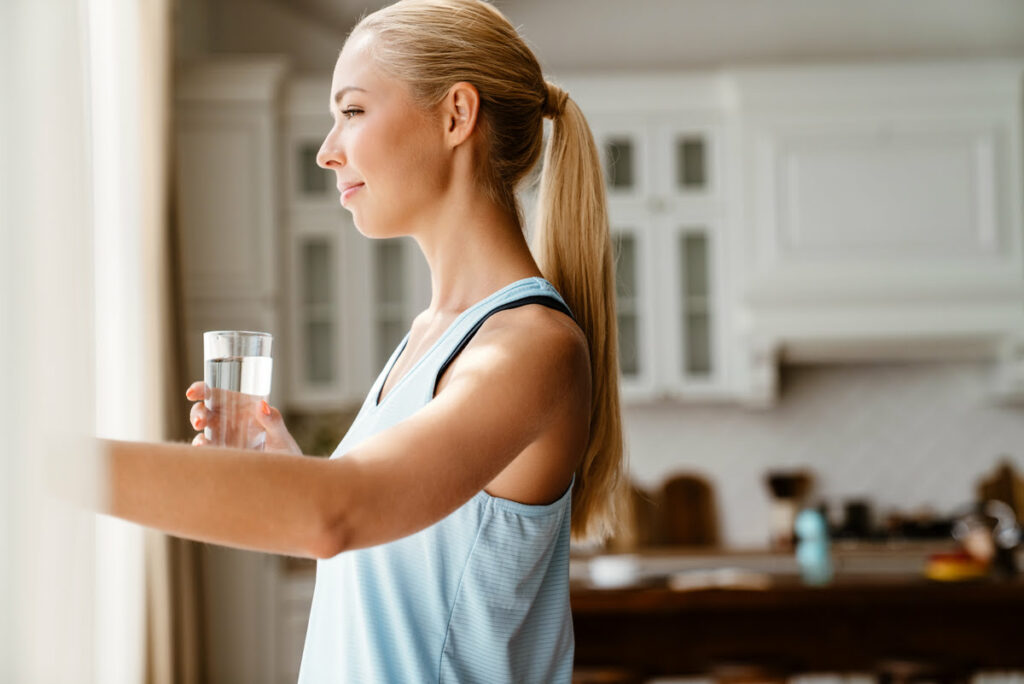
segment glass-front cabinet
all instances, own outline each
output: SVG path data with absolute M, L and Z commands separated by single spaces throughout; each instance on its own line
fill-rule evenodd
M 589 115 L 603 166 L 615 255 L 620 372 L 623 397 L 638 401 L 672 397 L 687 399 L 714 399 L 727 397 L 722 308 L 725 279 L 721 251 L 727 215 L 722 189 L 721 154 L 722 129 L 714 119 L 665 114 L 638 118 L 597 114 Z

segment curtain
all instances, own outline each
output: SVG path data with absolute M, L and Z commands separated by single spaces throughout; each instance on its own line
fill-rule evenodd
M 0 3 L 0 245 L 0 567 L 0 682 L 95 682 L 96 652 L 93 639 L 102 613 L 93 593 L 96 578 L 95 515 L 85 512 L 98 503 L 104 475 L 93 442 L 95 404 L 92 234 L 84 30 L 82 6 L 73 0 L 5 0 Z
M 187 423 L 178 322 L 170 173 L 172 0 L 6 0 L 0 3 L 0 326 L 0 618 L 0 682 L 203 682 L 199 546 L 96 513 L 107 479 L 94 437 L 157 441 L 186 437 L 174 426 Z
M 89 0 L 90 70 L 96 239 L 97 327 L 105 332 L 97 341 L 97 435 L 143 441 L 186 440 L 188 406 L 184 399 L 184 359 L 173 196 L 172 46 L 173 0 Z M 97 639 L 99 681 L 198 684 L 206 682 L 203 654 L 201 558 L 198 544 L 110 518 L 99 525 L 100 543 L 110 539 L 108 552 L 99 551 L 100 568 L 97 595 L 100 605 L 110 605 L 130 591 L 134 602 L 121 610 L 118 621 Z
M 189 441 L 188 405 L 182 396 L 187 385 L 180 271 L 178 264 L 173 174 L 173 92 L 173 0 L 131 0 L 136 4 L 138 77 L 140 113 L 140 160 L 143 170 L 142 228 L 147 238 L 142 251 L 146 284 L 156 315 L 150 319 L 149 338 L 161 341 L 155 360 L 162 373 L 153 379 L 153 394 L 145 399 L 156 409 L 151 439 Z M 145 541 L 146 631 L 146 684 L 204 684 L 207 680 L 204 652 L 201 544 L 147 529 Z

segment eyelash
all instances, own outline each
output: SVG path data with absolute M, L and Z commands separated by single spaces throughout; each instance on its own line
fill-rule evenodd
M 361 110 L 357 109 L 351 109 L 343 110 L 342 109 L 341 113 L 346 119 L 350 119 L 352 117 L 345 115 L 361 113 Z

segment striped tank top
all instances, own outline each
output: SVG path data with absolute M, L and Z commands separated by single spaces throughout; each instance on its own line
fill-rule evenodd
M 347 551 L 317 563 L 315 586 L 298 680 L 302 684 L 567 683 L 571 680 L 574 640 L 569 599 L 571 484 L 558 500 L 546 505 L 529 505 L 489 495 L 484 489 L 442 520 L 412 535 L 377 546 Z M 410 337 L 406 334 L 374 383 L 349 430 L 330 458 L 339 458 L 363 440 L 398 423 L 430 402 L 443 372 L 491 314 L 535 302 L 572 314 L 562 297 L 546 279 L 533 277 L 510 283 L 461 313 L 428 351 L 378 404 L 381 388 Z

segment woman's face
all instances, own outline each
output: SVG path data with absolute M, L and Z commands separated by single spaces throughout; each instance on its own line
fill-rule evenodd
M 415 107 L 404 84 L 381 73 L 370 58 L 366 48 L 373 35 L 364 34 L 351 37 L 342 50 L 333 73 L 330 105 L 334 122 L 317 155 L 317 165 L 335 172 L 342 205 L 352 213 L 356 227 L 367 237 L 384 238 L 410 234 L 417 230 L 416 219 L 428 215 L 431 202 L 436 202 L 442 191 L 445 177 L 442 119 Z

